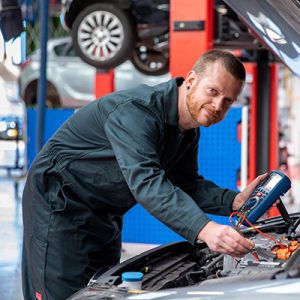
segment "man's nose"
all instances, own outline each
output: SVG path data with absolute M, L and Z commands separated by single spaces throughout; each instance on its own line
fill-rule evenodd
M 223 102 L 223 98 L 221 97 L 216 97 L 215 99 L 214 97 L 213 106 L 215 110 L 216 111 L 220 111 L 222 110 Z

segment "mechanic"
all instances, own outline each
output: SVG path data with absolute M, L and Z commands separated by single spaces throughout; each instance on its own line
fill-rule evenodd
M 245 69 L 240 60 L 230 53 L 218 50 L 212 50 L 201 56 L 185 78 L 176 78 L 153 87 L 141 85 L 133 89 L 108 94 L 84 107 L 67 120 L 40 152 L 30 168 L 23 196 L 24 241 L 22 267 L 24 299 L 65 299 L 83 287 L 97 270 L 104 272 L 119 262 L 121 249 L 122 216 L 138 202 L 152 215 L 192 243 L 201 239 L 214 251 L 240 257 L 249 252 L 254 247 L 254 243 L 244 238 L 233 228 L 213 222 L 204 212 L 227 216 L 242 205 L 254 188 L 266 175 L 259 176 L 241 193 L 220 187 L 198 175 L 198 143 L 201 126 L 207 127 L 221 121 L 242 90 L 245 79 Z

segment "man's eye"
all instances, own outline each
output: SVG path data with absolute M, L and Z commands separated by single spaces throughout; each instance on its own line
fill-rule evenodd
M 212 88 L 208 88 L 208 92 L 213 95 L 214 95 L 218 92 L 216 90 Z

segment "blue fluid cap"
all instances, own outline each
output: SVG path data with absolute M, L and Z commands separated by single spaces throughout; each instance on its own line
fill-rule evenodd
M 142 281 L 143 279 L 143 275 L 144 277 L 143 273 L 139 272 L 125 272 L 123 273 L 122 274 L 122 281 L 125 282 L 135 282 Z

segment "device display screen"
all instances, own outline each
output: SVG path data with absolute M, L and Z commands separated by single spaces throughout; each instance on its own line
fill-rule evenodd
M 281 180 L 282 176 L 278 174 L 275 174 L 269 178 L 264 184 L 263 187 L 268 190 L 269 190 L 269 191 L 275 187 L 277 183 Z

